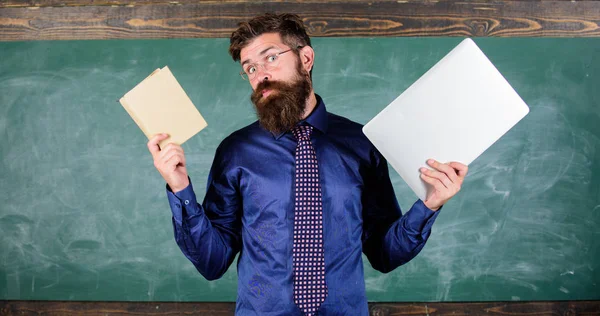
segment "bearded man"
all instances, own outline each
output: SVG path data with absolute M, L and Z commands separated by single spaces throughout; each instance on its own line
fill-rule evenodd
M 443 204 L 458 192 L 467 172 L 467 166 L 456 162 L 442 163 L 432 160 L 421 171 L 421 178 L 435 188 L 424 201 L 417 200 L 408 212 L 402 214 L 389 177 L 387 162 L 363 134 L 361 125 L 327 111 L 323 98 L 315 93 L 311 78 L 315 55 L 301 18 L 292 14 L 266 14 L 241 23 L 231 36 L 229 54 L 242 65 L 241 76 L 249 82 L 253 90 L 251 98 L 259 120 L 227 136 L 216 150 L 203 202 L 199 205 L 188 172 L 183 148 L 172 143 L 161 149 L 157 144 L 169 135 L 157 134 L 147 144 L 155 165 L 165 181 L 176 241 L 182 252 L 207 280 L 218 279 L 226 272 L 237 254 L 238 292 L 235 315 L 368 315 L 362 256 L 364 252 L 373 268 L 386 273 L 409 261 L 419 253 L 430 236 L 432 226 Z

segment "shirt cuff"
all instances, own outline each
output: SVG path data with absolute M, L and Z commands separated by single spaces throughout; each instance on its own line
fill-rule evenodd
M 182 225 L 183 218 L 187 218 L 196 215 L 200 213 L 199 207 L 197 203 L 196 197 L 191 180 L 191 178 L 188 186 L 182 190 L 176 193 L 173 192 L 168 184 L 166 184 L 166 190 L 169 203 L 174 219 L 177 224 Z
M 410 230 L 424 234 L 428 233 L 443 207 L 443 206 L 436 211 L 429 209 L 419 198 L 413 205 L 409 212 L 407 213 L 408 217 L 406 221 L 406 225 Z

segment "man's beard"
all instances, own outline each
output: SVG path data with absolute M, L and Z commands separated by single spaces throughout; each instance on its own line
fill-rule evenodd
M 266 80 L 259 84 L 251 96 L 251 100 L 255 106 L 258 118 L 261 126 L 272 133 L 277 134 L 290 130 L 302 119 L 306 108 L 306 104 L 311 91 L 311 81 L 307 71 L 306 73 L 298 62 L 296 79 L 293 82 L 273 81 Z M 265 89 L 271 90 L 267 97 L 261 97 Z

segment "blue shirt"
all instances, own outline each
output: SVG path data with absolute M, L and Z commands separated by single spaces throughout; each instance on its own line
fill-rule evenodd
M 294 185 L 296 140 L 290 132 L 273 135 L 256 122 L 231 134 L 217 148 L 209 176 L 206 194 L 202 204 L 198 204 L 192 185 L 174 195 L 167 185 L 167 193 L 172 211 L 175 240 L 183 253 L 207 280 L 219 279 L 227 271 L 238 251 L 238 289 L 235 315 L 302 315 L 293 300 L 292 244 L 294 212 Z M 298 124 L 311 124 L 314 128 L 311 140 L 317 154 L 322 190 L 325 275 L 329 293 L 317 315 L 368 315 L 363 268 L 362 253 L 366 255 L 373 268 L 385 273 L 391 271 L 415 257 L 423 247 L 430 234 L 432 224 L 439 213 L 428 209 L 420 199 L 402 216 L 389 176 L 387 162 L 362 133 L 362 125 L 328 112 L 321 98 L 317 96 L 317 106 L 307 119 Z

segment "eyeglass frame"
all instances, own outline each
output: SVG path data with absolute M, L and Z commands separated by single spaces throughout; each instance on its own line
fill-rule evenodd
M 295 50 L 294 48 L 289 48 L 289 49 L 279 52 L 275 54 L 270 54 L 265 56 L 265 59 L 269 59 L 267 58 L 274 56 L 278 58 L 279 58 L 279 56 L 290 51 Z M 242 69 L 243 70 L 239 73 L 243 80 L 248 81 L 250 81 L 254 79 L 256 75 L 254 75 L 251 79 L 249 74 L 248 74 Z M 266 70 L 267 70 L 266 66 L 267 62 L 262 62 L 264 63 L 253 63 L 249 66 L 256 65 L 256 66 L 261 65 L 265 71 Z M 296 50 L 301 48 L 304 46 L 297 46 Z M 257 69 L 258 71 L 258 66 Z

